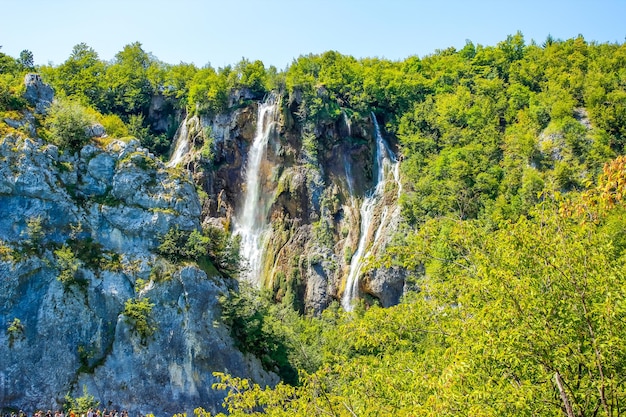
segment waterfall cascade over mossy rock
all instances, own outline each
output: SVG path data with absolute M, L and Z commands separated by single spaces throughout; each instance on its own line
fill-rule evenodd
M 279 301 L 289 292 L 293 297 L 296 307 L 304 312 L 318 314 L 334 300 L 342 299 L 352 263 L 358 265 L 358 271 L 353 271 L 348 306 L 355 299 L 365 294 L 387 306 L 396 304 L 403 292 L 405 274 L 370 271 L 368 276 L 377 276 L 370 286 L 358 278 L 365 277 L 361 264 L 380 252 L 397 229 L 399 218 L 397 199 L 399 192 L 397 162 L 390 170 L 388 154 L 392 154 L 372 114 L 363 116 L 353 113 L 335 119 L 320 119 L 311 130 L 298 122 L 298 93 L 288 97 L 272 96 L 271 103 L 278 108 L 274 119 L 267 121 L 267 103 L 254 101 L 221 114 L 210 116 L 200 116 L 200 127 L 195 131 L 209 132 L 213 151 L 213 157 L 210 161 L 201 157 L 201 146 L 192 146 L 184 156 L 179 156 L 180 143 L 192 143 L 197 133 L 189 132 L 186 137 L 178 137 L 172 159 L 191 170 L 198 185 L 206 192 L 204 221 L 230 226 L 234 234 L 241 233 L 249 279 L 273 291 L 275 299 Z M 367 200 L 370 207 L 363 231 L 361 207 Z M 179 132 L 183 131 L 198 115 L 182 122 Z M 386 285 L 387 276 L 392 284 Z M 262 148 L 255 144 L 263 142 Z

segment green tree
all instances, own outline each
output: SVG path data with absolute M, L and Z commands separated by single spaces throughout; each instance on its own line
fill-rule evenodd
M 272 313 L 271 301 L 267 295 L 258 292 L 242 283 L 239 292 L 231 291 L 230 295 L 219 298 L 222 309 L 222 320 L 230 327 L 232 335 L 238 348 L 244 352 L 249 352 L 258 357 L 266 370 L 276 372 L 286 381 L 293 384 L 297 382 L 297 372 L 289 361 L 288 344 L 288 338 L 285 332 L 285 327 L 277 324 Z
M 17 75 L 20 69 L 19 63 L 15 59 L 10 56 L 0 52 L 0 74 L 10 74 Z
M 74 98 L 86 105 L 94 106 L 102 112 L 106 112 L 110 109 L 106 102 L 105 92 L 107 87 L 104 82 L 104 76 L 106 67 L 104 62 L 100 60 L 96 51 L 84 43 L 80 43 L 74 46 L 68 59 L 58 67 L 53 70 L 50 75 L 51 81 L 56 90 Z
M 107 68 L 105 78 L 109 91 L 107 92 L 110 109 L 116 113 L 124 115 L 139 114 L 147 115 L 154 89 L 149 78 L 149 70 L 155 62 L 148 53 L 143 50 L 140 42 L 135 42 L 124 47 L 122 51 L 118 52 L 112 65 Z
M 201 113 L 217 113 L 225 109 L 227 105 L 228 93 L 228 84 L 225 72 L 217 73 L 213 68 L 209 66 L 198 71 L 195 75 L 189 87 L 189 104 L 192 111 L 197 111 Z
M 32 52 L 28 50 L 25 50 L 21 51 L 18 59 L 17 62 L 24 70 L 33 70 L 34 68 L 34 57 Z
M 245 88 L 250 89 L 252 93 L 258 96 L 261 96 L 267 92 L 267 77 L 265 68 L 263 62 L 259 60 L 252 62 L 244 58 L 234 67 L 234 70 L 229 75 L 229 83 L 231 88 Z
M 46 120 L 46 125 L 49 131 L 49 140 L 61 148 L 74 152 L 86 145 L 90 139 L 88 132 L 89 127 L 95 122 L 95 117 L 87 111 L 84 107 L 77 103 L 69 100 L 55 100 L 49 110 L 48 116 Z
M 198 71 L 197 67 L 193 64 L 182 63 L 172 66 L 169 68 L 165 76 L 164 85 L 164 94 L 168 97 L 172 97 L 179 101 L 178 107 L 184 109 L 186 108 L 188 103 L 189 89 L 192 81 L 195 75 Z

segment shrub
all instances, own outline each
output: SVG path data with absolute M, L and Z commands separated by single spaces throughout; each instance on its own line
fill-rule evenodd
M 232 237 L 224 231 L 216 227 L 209 227 L 202 230 L 187 231 L 174 227 L 168 231 L 168 233 L 161 238 L 161 243 L 158 249 L 158 253 L 172 262 L 191 261 L 202 264 L 208 259 L 222 272 L 232 275 L 236 275 L 239 270 L 240 261 L 239 252 L 239 241 L 237 237 Z
M 277 372 L 286 382 L 296 384 L 298 379 L 297 373 L 289 360 L 289 343 L 284 326 L 273 316 L 271 308 L 272 302 L 270 297 L 257 291 L 250 286 L 242 284 L 239 292 L 231 291 L 229 296 L 222 296 L 219 300 L 222 307 L 222 318 L 225 324 L 229 326 L 236 345 L 241 351 L 252 353 L 260 359 L 264 368 L 269 371 Z
M 10 325 L 9 325 L 7 329 L 7 333 L 9 340 L 9 346 L 12 347 L 16 339 L 20 339 L 24 337 L 24 326 L 19 318 L 14 318 Z
M 151 315 L 154 304 L 150 302 L 149 298 L 140 298 L 138 299 L 128 299 L 125 304 L 123 314 L 127 323 L 131 325 L 133 330 L 141 339 L 142 344 L 145 344 L 148 338 L 153 335 L 156 330 L 156 326 L 153 321 Z
M 57 145 L 62 149 L 67 149 L 71 151 L 76 151 L 89 142 L 88 128 L 96 121 L 86 108 L 77 103 L 67 100 L 56 100 L 50 108 L 47 123 L 50 141 Z
M 26 238 L 24 242 L 24 248 L 27 252 L 32 254 L 37 253 L 41 253 L 42 246 L 45 234 L 44 231 L 44 218 L 37 216 L 39 217 L 31 217 L 27 219 L 26 223 L 27 227 L 25 232 Z
M 129 130 L 122 120 L 118 115 L 114 114 L 110 114 L 99 117 L 99 120 L 105 129 L 108 136 L 115 138 L 121 138 L 129 136 Z
M 0 261 L 10 262 L 14 260 L 14 256 L 13 251 L 9 246 L 7 246 L 5 242 L 0 239 Z
M 196 230 L 189 232 L 175 227 L 170 229 L 166 235 L 162 238 L 161 243 L 158 249 L 159 253 L 168 259 L 173 262 L 177 262 L 185 260 L 197 261 L 202 257 L 208 255 L 211 242 L 209 237 L 204 235 L 200 231 Z
M 65 403 L 64 407 L 67 411 L 71 410 L 77 415 L 85 415 L 91 409 L 97 409 L 101 403 L 95 400 L 94 396 L 89 394 L 87 390 L 86 386 L 83 385 L 83 396 L 76 398 L 72 398 L 68 393 L 65 397 Z
M 81 265 L 81 261 L 76 256 L 73 250 L 67 245 L 62 245 L 64 246 L 54 252 L 57 259 L 56 263 L 59 270 L 58 280 L 67 288 L 74 284 L 78 284 L 80 283 L 77 279 L 78 271 Z
M 18 110 L 23 108 L 26 106 L 26 102 L 21 95 L 21 90 L 23 86 L 21 83 L 21 79 L 10 74 L 0 74 L 0 111 L 11 110 Z

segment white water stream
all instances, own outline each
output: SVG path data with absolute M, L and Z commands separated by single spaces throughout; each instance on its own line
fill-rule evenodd
M 248 158 L 246 167 L 245 192 L 244 204 L 235 220 L 235 233 L 241 236 L 240 253 L 245 262 L 244 269 L 242 276 L 250 282 L 260 284 L 259 276 L 263 252 L 263 245 L 262 238 L 266 227 L 265 208 L 262 197 L 261 182 L 261 166 L 266 153 L 268 142 L 276 123 L 278 102 L 275 96 L 271 96 L 258 106 L 256 133 L 248 154 Z
M 379 207 L 384 203 L 383 196 L 388 173 L 392 173 L 394 181 L 398 184 L 398 193 L 400 192 L 399 165 L 395 156 L 382 137 L 379 126 L 373 113 L 372 115 L 376 137 L 376 159 L 377 179 L 374 190 L 366 196 L 360 208 L 361 219 L 360 228 L 360 236 L 357 248 L 352 258 L 345 289 L 341 300 L 342 306 L 346 311 L 352 311 L 354 302 L 358 296 L 359 282 L 364 260 L 370 253 L 365 250 L 378 241 L 388 216 L 388 207 Z M 374 227 L 375 229 L 372 242 L 368 239 Z M 382 211 L 378 218 L 374 216 L 378 208 Z
M 176 132 L 174 139 L 175 146 L 174 151 L 170 159 L 166 165 L 168 167 L 173 167 L 180 163 L 185 155 L 189 152 L 190 148 L 189 136 L 188 131 L 188 122 L 186 118 Z

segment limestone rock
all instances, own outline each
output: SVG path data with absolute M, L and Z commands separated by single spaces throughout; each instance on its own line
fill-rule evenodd
M 52 103 L 54 95 L 54 90 L 48 85 L 43 82 L 39 74 L 30 73 L 25 76 L 24 82 L 26 87 L 24 98 L 31 104 L 35 106 L 36 113 L 45 114 Z
M 390 307 L 398 304 L 405 291 L 406 274 L 406 270 L 396 267 L 390 268 L 378 268 L 369 273 L 363 285 L 364 291 L 377 299 L 382 307 Z
M 155 255 L 158 239 L 172 227 L 188 230 L 200 228 L 200 205 L 190 175 L 172 175 L 163 165 L 137 143 L 114 142 L 105 150 L 89 145 L 75 155 L 61 154 L 57 147 L 38 140 L 9 136 L 0 141 L 0 243 L 14 254 L 0 260 L 0 405 L 30 411 L 37 409 L 60 408 L 67 393 L 80 397 L 84 385 L 104 406 L 128 409 L 131 414 L 169 415 L 201 406 L 213 411 L 220 411 L 224 393 L 212 390 L 213 371 L 227 372 L 265 384 L 275 384 L 276 376 L 263 371 L 259 361 L 238 351 L 220 319 L 218 296 L 227 290 L 222 277 L 208 275 L 195 267 L 166 267 L 155 273 L 155 266 L 164 262 Z M 150 319 L 157 329 L 154 335 L 143 342 L 123 313 L 127 300 L 148 297 L 154 306 Z M 57 253 L 60 248 L 70 248 L 77 266 L 65 283 L 58 280 L 65 268 Z M 21 330 L 10 333 L 5 330 L 17 319 Z
M 158 330 L 152 338 L 145 342 L 136 334 L 123 315 L 117 317 L 111 351 L 102 365 L 96 368 L 93 374 L 82 374 L 77 385 L 87 385 L 89 392 L 96 393 L 103 406 L 138 410 L 144 413 L 157 411 L 169 415 L 182 411 L 193 412 L 193 405 L 206 404 L 211 412 L 221 411 L 218 405 L 222 400 L 223 393 L 208 389 L 216 380 L 211 373 L 228 371 L 247 376 L 256 373 L 257 381 L 263 385 L 276 383 L 275 377 L 259 372 L 253 361 L 249 362 L 234 346 L 226 328 L 215 324 L 219 319 L 218 296 L 226 292 L 226 286 L 218 280 L 209 280 L 205 273 L 194 267 L 187 267 L 175 273 L 171 280 L 143 291 L 141 295 L 155 302 L 153 320 Z
M 86 135 L 90 138 L 97 138 L 106 136 L 106 132 L 104 127 L 100 124 L 99 123 L 95 123 L 90 126 L 86 129 Z
M 375 213 L 376 220 L 384 222 L 384 226 L 360 232 L 360 204 L 373 189 L 376 174 L 374 170 L 376 146 L 374 125 L 371 117 L 344 114 L 334 120 L 331 116 L 319 120 L 306 134 L 315 134 L 315 149 L 303 145 L 304 129 L 299 114 L 303 99 L 302 91 L 295 90 L 280 108 L 274 133 L 269 139 L 260 169 L 260 203 L 264 208 L 261 215 L 267 226 L 264 245 L 265 253 L 261 268 L 261 285 L 272 286 L 279 301 L 289 291 L 293 292 L 302 311 L 318 314 L 334 300 L 339 299 L 350 267 L 350 260 L 357 248 L 360 234 L 365 233 L 370 241 L 378 234 L 391 237 L 398 224 L 396 218 L 397 193 L 392 190 L 380 199 L 386 205 Z M 233 225 L 242 211 L 245 189 L 245 172 L 249 149 L 255 136 L 259 103 L 248 101 L 260 99 L 240 91 L 232 93 L 231 104 L 236 106 L 221 114 L 200 117 L 201 128 L 212 132 L 214 159 L 204 163 L 198 158 L 189 157 L 183 165 L 193 172 L 196 183 L 207 195 L 203 209 L 203 224 Z M 387 305 L 395 304 L 402 293 L 402 277 L 381 271 L 368 291 Z M 383 252 L 389 239 L 382 238 L 368 250 L 375 255 Z M 189 133 L 186 143 L 193 144 L 196 129 L 187 129 Z M 191 119 L 181 123 L 180 132 L 191 123 Z M 316 92 L 321 96 L 329 94 L 323 87 Z

